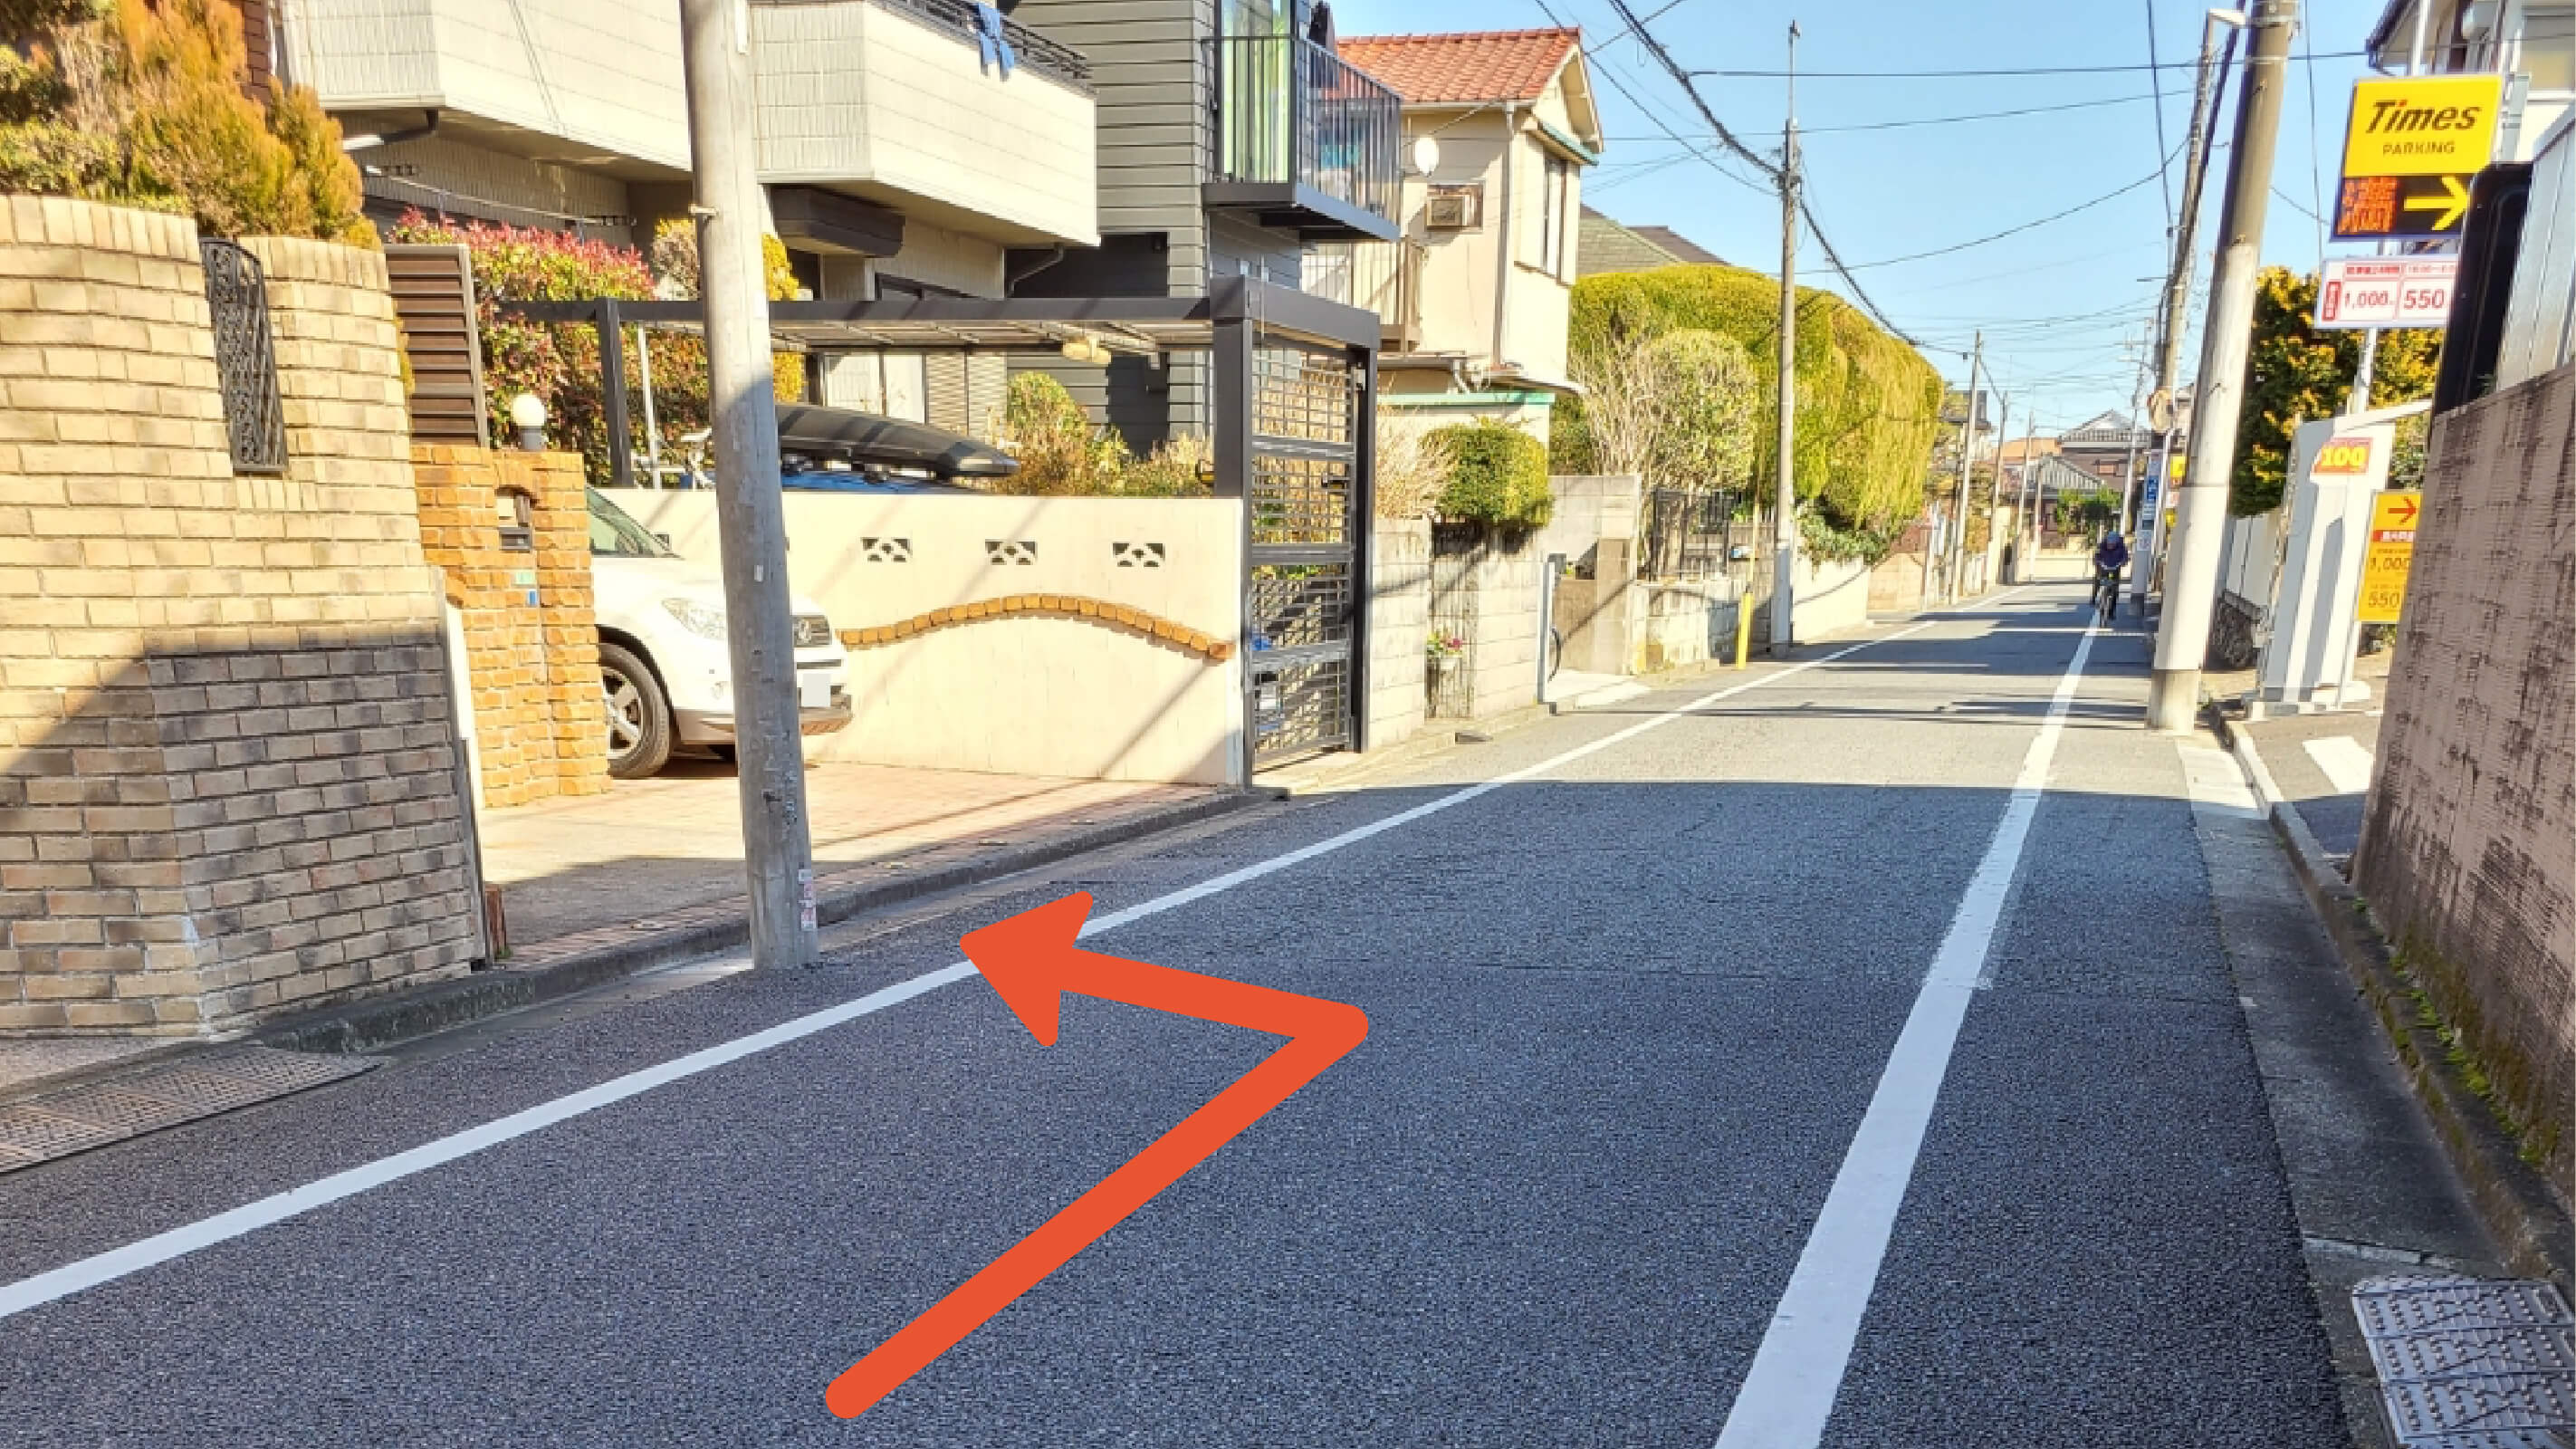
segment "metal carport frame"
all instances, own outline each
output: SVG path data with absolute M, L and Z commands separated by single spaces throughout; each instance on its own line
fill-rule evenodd
M 780 349 L 827 357 L 844 353 L 1039 352 L 1080 336 L 1120 353 L 1206 352 L 1210 355 L 1209 428 L 1216 496 L 1244 499 L 1245 585 L 1242 598 L 1245 771 L 1313 750 L 1366 747 L 1369 543 L 1374 494 L 1374 428 L 1380 319 L 1373 313 L 1245 277 L 1217 278 L 1205 297 L 975 298 L 931 297 L 875 301 L 772 301 L 769 328 Z M 699 301 L 597 299 L 493 302 L 497 311 L 531 322 L 591 325 L 599 336 L 604 420 L 614 486 L 635 486 L 630 425 L 623 378 L 625 326 L 697 331 L 704 323 Z

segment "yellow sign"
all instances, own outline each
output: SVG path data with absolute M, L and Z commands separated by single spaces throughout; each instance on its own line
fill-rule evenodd
M 2358 622 L 2390 624 L 2398 622 L 2404 601 L 2421 497 L 2419 490 L 2392 490 L 2376 494 L 2365 553 L 2359 596 Z
M 2470 175 L 2490 164 L 2501 95 L 2501 77 L 2490 74 L 2422 78 L 2363 80 L 2356 84 L 2350 110 L 2342 175 L 2348 180 L 2361 177 Z
M 2168 473 L 2170 480 L 2179 482 L 2185 478 L 2187 469 L 2187 457 L 2181 453 L 2175 453 L 2169 458 Z
M 2368 472 L 2371 459 L 2371 440 L 2366 436 L 2334 437 L 2322 447 L 2311 469 L 2312 475 L 2360 475 Z

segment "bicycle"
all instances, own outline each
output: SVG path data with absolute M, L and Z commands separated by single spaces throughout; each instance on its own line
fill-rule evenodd
M 2118 599 L 2121 578 L 2118 570 L 2097 567 L 2092 599 L 2098 617 L 2105 622 L 2116 622 Z

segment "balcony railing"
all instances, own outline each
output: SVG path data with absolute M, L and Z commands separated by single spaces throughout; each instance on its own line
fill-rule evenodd
M 1005 16 L 1001 19 L 1002 39 L 1008 42 L 1015 64 L 1089 96 L 1094 90 L 1087 57 Z M 989 39 L 980 28 L 978 6 L 968 0 L 872 0 L 877 4 L 949 33 L 970 46 L 984 46 Z M 839 0 L 751 0 L 754 4 L 775 5 L 839 3 Z
M 1399 190 L 1400 100 L 1392 90 L 1321 46 L 1294 35 L 1218 37 L 1208 41 L 1214 101 L 1213 150 L 1205 199 L 1213 207 L 1258 211 L 1264 224 L 1292 228 L 1310 237 L 1395 237 Z
M 1301 270 L 1301 289 L 1311 295 L 1376 312 L 1384 327 L 1381 352 L 1388 354 L 1410 353 L 1422 344 L 1421 276 L 1428 249 L 1407 237 L 1396 241 L 1342 241 L 1322 243 L 1308 249 Z

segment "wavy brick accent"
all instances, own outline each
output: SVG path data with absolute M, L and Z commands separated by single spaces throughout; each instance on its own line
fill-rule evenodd
M 844 645 L 853 649 L 883 647 L 941 629 L 1008 617 L 1044 617 L 1077 619 L 1169 644 L 1217 663 L 1230 659 L 1235 651 L 1234 641 L 1219 639 L 1144 610 L 1081 596 L 1042 594 L 1024 594 L 937 609 L 888 625 L 842 630 L 839 636 Z

